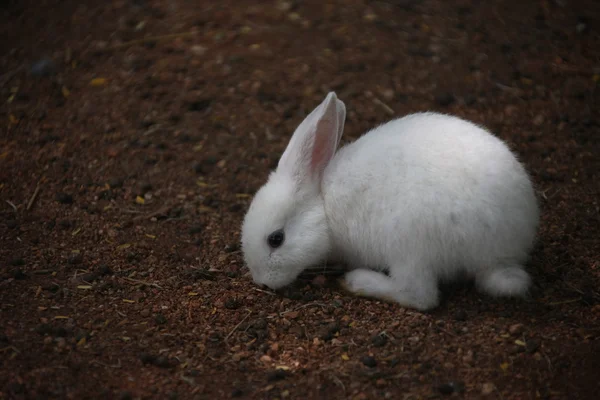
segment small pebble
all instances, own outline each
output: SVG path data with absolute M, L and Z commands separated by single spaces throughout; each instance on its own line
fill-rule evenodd
M 156 359 L 156 356 L 153 355 L 149 353 L 144 353 L 146 352 L 142 353 L 139 356 L 140 362 L 141 360 L 143 364 L 149 364 L 153 363 Z
M 494 384 L 490 382 L 487 382 L 482 385 L 481 395 L 488 395 L 492 393 L 495 389 L 495 385 Z
M 520 335 L 524 330 L 524 325 L 519 323 L 520 324 L 515 324 L 510 326 L 509 329 L 509 333 L 512 335 Z
M 30 70 L 31 74 L 35 76 L 49 76 L 55 74 L 56 70 L 56 66 L 52 60 L 45 58 L 35 62 L 31 65 Z
M 10 219 L 5 221 L 5 225 L 10 229 L 14 229 L 18 227 L 18 223 L 17 221 L 13 219 Z
M 241 304 L 240 304 L 239 300 L 238 300 L 234 298 L 229 298 L 231 299 L 227 299 L 224 304 L 225 308 L 229 309 L 234 310 L 240 307 Z
M 133 396 L 131 392 L 127 391 L 122 391 L 119 395 L 118 399 L 121 400 L 132 400 L 133 398 Z
M 323 275 L 317 275 L 316 277 L 312 279 L 311 284 L 312 286 L 320 288 L 325 286 L 327 282 L 327 278 Z
M 154 362 L 154 366 L 155 365 L 161 368 L 167 368 L 171 367 L 171 363 L 169 359 L 167 357 L 163 356 L 158 356 Z
M 15 258 L 11 260 L 10 263 L 11 266 L 21 266 L 25 265 L 25 262 L 23 258 Z
M 153 185 L 151 183 L 147 182 L 142 182 L 138 185 L 139 189 L 139 194 L 142 195 L 143 195 L 149 192 L 153 189 Z
M 240 249 L 240 244 L 238 243 L 233 243 L 225 246 L 225 250 L 227 253 L 231 253 L 236 251 Z
M 27 276 L 22 270 L 18 269 L 14 271 L 12 275 L 15 280 L 22 280 L 27 278 Z
M 270 382 L 278 381 L 284 379 L 289 375 L 288 372 L 282 369 L 276 369 L 276 370 L 269 373 L 267 379 Z
M 123 186 L 124 180 L 120 178 L 112 178 L 108 183 L 111 188 L 119 188 Z
M 159 313 L 158 313 L 154 315 L 154 319 L 157 324 L 162 325 L 166 324 L 167 322 L 167 320 L 163 314 Z
M 449 383 L 445 383 L 438 386 L 437 389 L 441 394 L 446 395 L 450 395 L 455 392 L 460 393 L 464 391 L 464 384 L 460 382 L 447 382 Z
M 533 121 L 532 121 L 535 126 L 539 126 L 543 124 L 545 120 L 544 116 L 542 114 L 538 114 L 538 115 L 534 117 Z
M 196 55 L 201 56 L 205 54 L 207 50 L 208 49 L 204 46 L 200 45 L 193 45 L 190 49 L 193 54 Z
M 140 312 L 140 316 L 144 318 L 147 318 L 150 314 L 150 310 L 148 309 L 144 309 Z
M 203 230 L 203 226 L 198 224 L 199 225 L 195 225 L 189 228 L 188 232 L 192 235 L 194 234 L 198 234 L 202 232 Z
M 204 172 L 203 169 L 203 165 L 201 163 L 197 162 L 193 164 L 192 168 L 196 174 L 202 174 Z
M 375 358 L 371 356 L 363 356 L 360 361 L 366 366 L 370 368 L 373 368 L 377 366 L 377 362 Z
M 96 271 L 98 275 L 103 276 L 107 275 L 111 275 L 113 272 L 107 265 L 103 264 L 98 267 L 97 271 Z
M 541 344 L 539 340 L 535 339 L 529 339 L 526 343 L 525 349 L 527 353 L 532 354 L 538 351 L 539 348 Z
M 449 93 L 444 93 L 436 96 L 435 101 L 441 106 L 448 106 L 454 103 L 456 99 L 455 98 L 453 94 Z
M 73 196 L 69 194 L 67 194 L 63 192 L 59 192 L 58 194 L 57 192 L 56 199 L 57 201 L 62 204 L 72 204 L 73 202 Z
M 377 334 L 379 335 L 375 335 L 371 340 L 372 344 L 376 347 L 382 347 L 386 345 L 388 340 L 386 335 L 382 334 Z
M 456 312 L 454 315 L 454 319 L 457 321 L 466 321 L 468 316 L 465 310 L 460 309 L 456 311 Z
M 84 282 L 92 282 L 98 279 L 99 275 L 95 272 L 89 272 L 78 276 L 79 279 Z
M 391 89 L 386 89 L 381 92 L 381 94 L 384 98 L 386 101 L 390 101 L 394 99 L 395 95 L 394 91 Z
M 79 252 L 75 253 L 73 253 L 68 257 L 67 262 L 70 264 L 74 265 L 81 264 L 83 260 L 83 255 Z

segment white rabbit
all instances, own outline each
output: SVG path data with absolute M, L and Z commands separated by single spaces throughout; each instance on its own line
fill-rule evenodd
M 524 168 L 501 140 L 474 124 L 456 117 L 434 113 L 418 113 L 394 120 L 378 127 L 336 152 L 344 128 L 345 106 L 332 91 L 325 99 L 297 128 L 276 169 L 255 196 L 245 217 L 242 229 L 243 255 L 255 282 L 276 289 L 291 284 L 304 269 L 328 262 L 345 263 L 349 269 L 343 279 L 344 286 L 353 293 L 399 303 L 403 306 L 423 310 L 434 308 L 439 302 L 438 282 L 456 277 L 463 271 L 473 278 L 481 291 L 496 296 L 521 296 L 527 293 L 531 280 L 523 266 L 533 245 L 539 220 L 539 209 L 532 184 Z

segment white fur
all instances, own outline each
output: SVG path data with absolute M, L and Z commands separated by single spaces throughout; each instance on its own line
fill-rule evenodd
M 478 289 L 495 296 L 520 296 L 527 292 L 531 279 L 523 268 L 536 235 L 539 211 L 533 188 L 526 171 L 503 142 L 482 128 L 456 117 L 433 113 L 412 114 L 380 126 L 333 154 L 340 138 L 345 110 L 344 104 L 331 93 L 297 129 L 276 171 L 255 197 L 245 219 L 242 231 L 242 242 L 245 259 L 256 282 L 276 289 L 291 283 L 302 270 L 326 261 L 344 262 L 352 270 L 346 274 L 344 285 L 349 291 L 366 296 L 395 301 L 404 306 L 424 310 L 438 305 L 438 281 L 452 279 L 463 271 L 475 278 Z M 284 245 L 276 249 L 269 248 L 266 239 L 270 232 L 283 227 L 286 235 Z

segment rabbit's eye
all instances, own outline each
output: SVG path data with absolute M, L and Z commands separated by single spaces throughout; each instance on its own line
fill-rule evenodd
M 280 229 L 273 232 L 269 235 L 267 239 L 268 243 L 271 248 L 276 248 L 280 247 L 283 243 L 285 238 L 285 235 L 283 229 Z

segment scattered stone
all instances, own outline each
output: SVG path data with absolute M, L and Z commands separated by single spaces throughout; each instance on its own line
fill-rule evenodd
M 238 309 L 241 305 L 241 304 L 239 300 L 235 298 L 230 298 L 226 300 L 224 304 L 225 308 L 233 310 Z
M 216 280 L 216 277 L 213 272 L 207 270 L 199 269 L 192 269 L 192 270 L 185 272 L 184 276 L 186 279 L 194 281 L 199 280 L 208 280 L 212 281 Z
M 21 266 L 25 265 L 25 262 L 23 258 L 18 257 L 16 258 L 15 258 L 10 261 L 10 265 L 13 266 Z
M 520 323 L 512 325 L 509 328 L 509 333 L 514 336 L 516 336 L 522 334 L 524 331 L 524 325 Z
M 528 339 L 526 343 L 525 350 L 528 354 L 532 354 L 537 352 L 541 344 L 541 342 L 537 339 Z
M 193 45 L 190 49 L 193 55 L 201 56 L 205 54 L 207 50 L 208 49 L 204 46 L 200 45 Z
M 99 275 L 95 272 L 89 272 L 77 276 L 77 277 L 80 281 L 87 282 L 92 282 L 99 278 Z
M 167 368 L 171 366 L 171 363 L 167 357 L 163 356 L 156 356 L 150 353 L 144 352 L 139 355 L 140 362 L 141 360 L 143 364 L 149 364 L 154 365 L 161 368 Z
M 394 99 L 395 95 L 394 90 L 390 89 L 386 89 L 380 92 L 383 98 L 387 101 L 390 101 Z
M 386 335 L 381 333 L 372 337 L 371 341 L 374 346 L 377 347 L 382 347 L 386 345 L 388 341 L 388 339 Z
M 175 391 L 170 390 L 172 391 L 167 392 L 167 398 L 170 400 L 177 400 L 179 398 L 179 394 Z
M 323 275 L 317 275 L 316 277 L 312 279 L 311 284 L 312 286 L 316 287 L 321 288 L 325 286 L 327 282 L 327 278 Z
M 534 117 L 533 121 L 532 121 L 535 126 L 539 126 L 543 124 L 545 120 L 544 115 L 540 114 L 539 114 Z
M 69 229 L 74 226 L 73 222 L 67 219 L 62 219 L 64 220 L 60 220 L 58 224 L 61 228 L 65 229 Z
M 150 314 L 151 313 L 149 309 L 144 309 L 140 312 L 140 316 L 144 318 L 147 318 Z
M 197 112 L 203 111 L 210 107 L 212 103 L 212 100 L 208 98 L 192 98 L 187 100 L 188 111 Z
M 56 72 L 56 65 L 51 59 L 43 58 L 33 63 L 30 68 L 30 73 L 35 76 L 39 76 L 42 77 L 54 75 Z
M 450 93 L 444 93 L 436 96 L 435 99 L 436 103 L 441 106 L 448 106 L 454 103 L 456 99 L 454 95 Z
M 256 320 L 252 323 L 252 326 L 254 329 L 263 330 L 267 329 L 268 325 L 267 319 L 261 318 Z
M 63 192 L 59 192 L 58 194 L 57 192 L 56 199 L 57 201 L 62 204 L 72 204 L 73 202 L 73 196 L 69 194 L 67 194 Z
M 144 195 L 149 192 L 153 189 L 153 185 L 151 183 L 147 182 L 141 182 L 138 186 L 139 190 L 139 194 L 143 196 Z
M 67 262 L 72 265 L 77 265 L 82 263 L 83 261 L 83 257 L 82 253 L 78 252 L 74 252 L 68 257 Z
M 238 243 L 233 243 L 225 246 L 225 252 L 230 253 L 237 251 L 240 249 L 240 244 Z
M 462 393 L 464 390 L 464 384 L 460 382 L 449 382 L 437 386 L 437 391 L 444 395 L 450 395 L 456 392 L 457 393 Z
M 159 313 L 158 313 L 154 315 L 154 319 L 157 324 L 159 325 L 163 325 L 167 323 L 167 319 L 166 318 L 163 314 Z
M 474 354 L 472 350 L 468 350 L 464 356 L 462 357 L 462 361 L 467 364 L 471 364 L 474 360 Z
M 236 204 L 232 204 L 229 208 L 229 212 L 235 212 L 233 213 L 241 211 L 244 207 L 243 205 L 239 203 L 234 203 Z
M 580 34 L 586 33 L 588 30 L 588 25 L 586 19 L 582 17 L 578 17 L 578 22 L 576 25 L 576 32 Z
M 487 382 L 482 385 L 482 387 L 481 394 L 485 396 L 486 395 L 488 395 L 494 392 L 495 388 L 495 386 L 494 384 L 490 382 Z
M 118 397 L 119 400 L 132 400 L 133 398 L 133 394 L 129 391 L 121 391 Z
M 270 372 L 267 377 L 267 381 L 272 382 L 282 380 L 286 378 L 289 374 L 288 372 L 282 369 L 279 368 L 274 371 Z
M 123 186 L 124 180 L 120 178 L 111 178 L 108 183 L 111 188 L 119 188 Z
M 340 327 L 338 323 L 334 322 L 329 324 L 322 329 L 321 328 L 321 333 L 317 336 L 321 339 L 325 341 L 328 341 L 334 338 L 335 335 L 340 332 Z
M 360 360 L 364 365 L 370 368 L 373 368 L 377 366 L 377 362 L 375 358 L 371 356 L 362 356 Z
M 457 321 L 466 321 L 468 317 L 468 316 L 465 310 L 461 309 L 460 309 L 456 311 L 454 315 L 454 319 Z
M 161 368 L 168 368 L 172 366 L 172 364 L 168 358 L 164 356 L 158 356 L 154 362 L 154 365 Z
M 203 230 L 203 226 L 199 224 L 198 224 L 189 228 L 188 233 L 192 235 L 201 233 Z
M 192 167 L 195 173 L 200 174 L 201 174 L 204 172 L 203 168 L 203 164 L 198 162 L 195 162 Z
M 107 275 L 111 275 L 113 272 L 107 265 L 103 264 L 98 267 L 97 271 L 96 271 L 98 275 L 103 276 Z
M 315 301 L 316 297 L 314 293 L 310 291 L 306 291 L 302 296 L 302 300 L 306 302 L 308 302 Z
M 5 221 L 5 225 L 10 229 L 14 229 L 18 227 L 18 223 L 17 220 L 13 219 L 10 219 Z
M 14 270 L 12 275 L 15 280 L 23 280 L 27 278 L 27 275 L 20 269 Z

